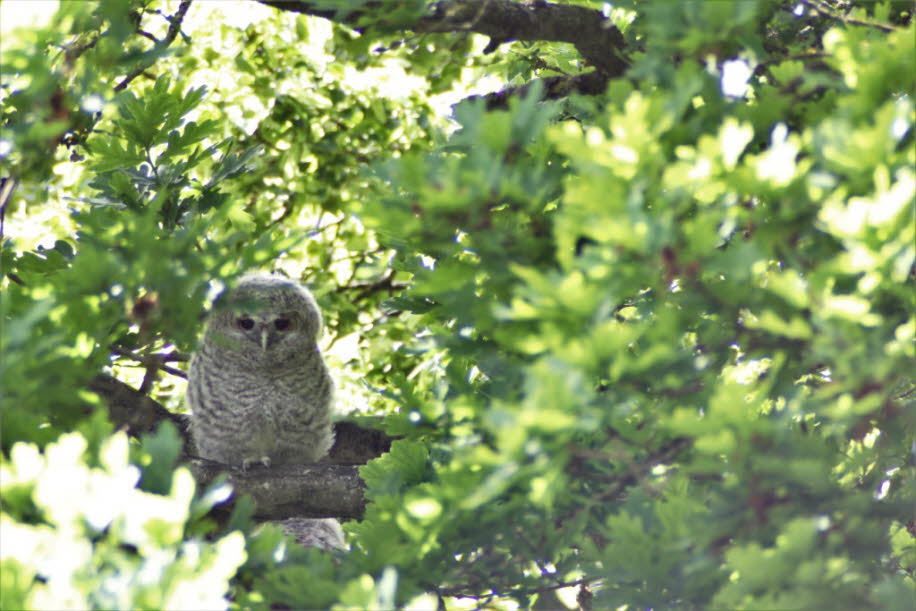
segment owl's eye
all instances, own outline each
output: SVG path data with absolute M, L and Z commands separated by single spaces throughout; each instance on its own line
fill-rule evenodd
M 288 330 L 291 325 L 290 319 L 286 318 L 279 318 L 274 321 L 274 325 L 276 330 L 281 331 Z
M 237 324 L 240 328 L 244 330 L 249 330 L 251 329 L 256 325 L 253 319 L 246 317 L 242 317 L 237 320 Z

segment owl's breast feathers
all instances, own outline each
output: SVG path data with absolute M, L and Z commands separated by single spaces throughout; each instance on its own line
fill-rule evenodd
M 304 462 L 317 461 L 327 452 L 334 438 L 330 417 L 333 387 L 330 376 L 315 343 L 322 321 L 316 303 L 307 289 L 288 279 L 270 275 L 254 275 L 243 278 L 234 290 L 214 306 L 203 340 L 193 358 L 189 374 L 188 394 L 191 410 L 192 432 L 201 456 L 230 464 Z
M 275 464 L 316 461 L 329 449 L 332 438 L 329 406 L 332 392 L 331 379 L 318 353 L 312 362 L 299 364 L 293 369 L 262 369 L 257 367 L 241 368 L 224 363 L 218 358 L 193 365 L 201 382 L 212 390 L 205 397 L 198 400 L 191 393 L 196 435 L 203 454 L 222 462 L 237 463 L 247 459 L 260 460 L 266 456 Z

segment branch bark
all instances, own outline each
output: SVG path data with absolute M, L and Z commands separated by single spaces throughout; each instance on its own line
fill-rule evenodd
M 444 0 L 436 4 L 432 14 L 422 18 L 415 29 L 420 33 L 468 31 L 490 36 L 491 44 L 517 40 L 561 42 L 573 44 L 582 56 L 607 77 L 621 76 L 628 65 L 623 56 L 626 46 L 622 33 L 606 19 L 600 11 L 576 5 L 561 5 L 539 0 L 530 3 L 516 2 L 509 0 Z
M 89 383 L 89 388 L 106 401 L 112 422 L 134 436 L 153 431 L 161 421 L 168 420 L 175 424 L 184 441 L 182 460 L 188 464 L 200 487 L 208 486 L 220 473 L 226 473 L 233 488 L 233 496 L 249 494 L 255 502 L 257 518 L 275 520 L 293 517 L 319 518 L 324 517 L 359 518 L 365 509 L 364 486 L 357 467 L 389 450 L 392 439 L 380 431 L 349 422 L 335 423 L 335 443 L 328 455 L 320 463 L 276 466 L 270 468 L 254 467 L 244 471 L 216 462 L 196 457 L 187 415 L 173 413 L 148 396 L 110 375 L 100 374 Z
M 88 388 L 104 399 L 107 403 L 110 419 L 116 427 L 126 429 L 131 436 L 138 437 L 155 429 L 160 421 L 167 420 L 173 421 L 184 441 L 187 450 L 190 442 L 189 422 L 187 416 L 172 413 L 150 397 L 108 374 L 99 374 L 89 382 Z
M 491 40 L 485 52 L 490 52 L 500 44 L 512 41 L 534 41 L 563 42 L 573 44 L 585 60 L 595 67 L 596 71 L 586 78 L 563 85 L 558 84 L 584 76 L 557 78 L 545 83 L 545 92 L 558 95 L 561 90 L 567 94 L 576 91 L 589 94 L 604 90 L 608 80 L 622 75 L 629 65 L 625 57 L 626 43 L 621 32 L 599 11 L 580 6 L 555 4 L 541 0 L 526 3 L 509 0 L 440 0 L 429 14 L 419 17 L 416 22 L 401 26 L 419 33 L 473 32 L 489 36 Z M 323 2 L 284 0 L 256 0 L 278 9 L 321 17 L 356 28 L 375 19 L 379 25 L 393 26 L 384 22 L 385 8 L 383 2 L 365 1 L 360 9 L 348 12 L 328 10 Z
M 359 476 L 357 466 L 328 464 L 281 465 L 268 468 L 259 466 L 247 470 L 231 469 L 217 462 L 197 458 L 187 461 L 198 484 L 203 487 L 212 483 L 217 476 L 225 472 L 233 489 L 233 496 L 249 494 L 256 505 L 255 517 L 261 520 L 280 520 L 292 517 L 358 519 L 363 515 L 366 503 L 363 493 L 365 486 Z

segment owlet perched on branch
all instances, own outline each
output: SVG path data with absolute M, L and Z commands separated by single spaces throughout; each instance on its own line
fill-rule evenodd
M 322 317 L 311 293 L 295 282 L 281 276 L 258 274 L 243 277 L 234 290 L 223 293 L 214 305 L 203 340 L 191 362 L 187 395 L 192 410 L 191 421 L 192 433 L 201 457 L 245 468 L 254 463 L 275 464 L 315 462 L 326 454 L 333 442 L 333 430 L 330 418 L 332 382 L 317 345 Z

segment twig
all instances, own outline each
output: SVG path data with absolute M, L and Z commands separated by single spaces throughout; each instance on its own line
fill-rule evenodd
M 848 17 L 834 13 L 831 7 L 818 0 L 801 0 L 802 4 L 810 8 L 821 16 L 838 21 L 844 24 L 875 28 L 887 33 L 894 32 L 896 28 L 886 24 L 865 21 Z
M 597 450 L 570 445 L 568 448 L 571 454 L 587 459 L 598 460 L 604 462 L 626 462 L 628 472 L 621 476 L 613 479 L 610 486 L 594 500 L 601 501 L 613 499 L 628 486 L 641 483 L 641 479 L 657 465 L 671 460 L 680 452 L 691 445 L 692 441 L 685 437 L 678 437 L 671 440 L 656 451 L 641 461 L 634 461 L 626 452 L 610 452 L 602 450 Z M 654 492 L 647 484 L 642 484 L 648 493 Z
M 167 362 L 185 362 L 191 359 L 189 356 L 182 353 L 174 352 L 163 354 L 152 354 L 144 356 L 138 355 L 128 350 L 115 346 L 109 347 L 113 354 L 125 357 L 139 363 L 149 371 L 151 362 L 155 363 L 157 369 L 187 380 L 187 374 L 180 370 L 164 364 Z M 144 385 L 141 385 L 141 390 L 150 390 L 146 386 L 147 379 L 144 377 Z
M 157 42 L 153 49 L 164 49 L 170 46 L 180 31 L 183 20 L 191 4 L 191 0 L 183 0 L 178 9 L 174 15 L 168 18 L 170 25 L 166 35 L 162 40 Z M 128 84 L 142 74 L 154 63 L 149 61 L 144 61 L 127 75 L 124 79 L 114 87 L 114 92 L 119 92 L 126 88 Z
M 12 177 L 5 177 L 0 180 L 0 242 L 5 234 L 5 217 L 9 202 L 11 199 L 17 185 L 16 179 Z
M 570 587 L 589 585 L 600 581 L 596 578 L 583 578 L 571 581 L 562 581 L 547 585 L 530 588 L 525 588 L 515 589 L 499 593 L 499 596 L 505 598 L 521 595 L 528 595 L 542 593 Z M 468 598 L 476 600 L 489 600 L 495 597 L 493 593 L 482 594 L 473 594 L 467 591 L 472 587 L 465 584 L 446 588 L 436 588 L 436 593 L 441 596 Z
M 393 282 L 396 274 L 396 270 L 390 269 L 384 276 L 371 282 L 349 283 L 342 285 L 337 288 L 337 292 L 343 292 L 356 290 L 359 291 L 352 299 L 353 304 L 360 302 L 376 292 L 387 290 L 390 294 L 396 291 L 401 291 L 409 286 L 404 283 Z
M 137 29 L 137 33 L 145 38 L 146 38 L 157 44 L 159 44 L 160 41 L 156 37 L 142 29 Z
M 604 92 L 609 81 L 609 77 L 597 70 L 571 76 L 553 76 L 533 81 L 517 87 L 512 87 L 481 96 L 469 96 L 466 100 L 482 99 L 487 109 L 491 110 L 508 108 L 509 100 L 513 98 L 526 96 L 529 90 L 537 83 L 543 88 L 542 99 L 560 99 L 568 97 L 571 93 L 577 93 L 585 95 L 598 95 Z

